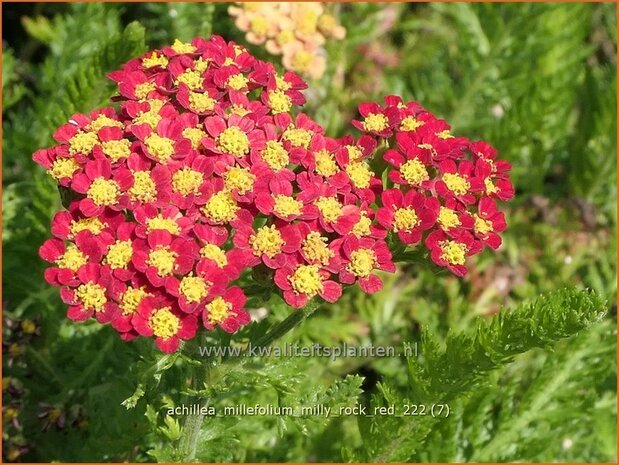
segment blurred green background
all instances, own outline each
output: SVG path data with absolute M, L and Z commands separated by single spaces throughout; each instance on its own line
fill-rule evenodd
M 400 459 L 423 461 L 512 460 L 549 461 L 616 461 L 616 362 L 615 358 L 616 284 L 616 3 L 537 3 L 345 4 L 328 5 L 348 32 L 345 41 L 327 43 L 327 73 L 311 84 L 305 111 L 325 126 L 332 137 L 347 132 L 357 104 L 394 93 L 415 100 L 452 124 L 454 133 L 489 141 L 512 165 L 517 197 L 505 208 L 509 225 L 500 252 L 480 255 L 465 280 L 432 272 L 420 264 L 408 265 L 387 280 L 386 290 L 372 297 L 350 290 L 339 303 L 323 308 L 289 337 L 304 342 L 394 345 L 418 339 L 421 326 L 434 334 L 440 346 L 449 331 L 472 331 L 475 320 L 566 285 L 592 290 L 609 302 L 605 326 L 577 341 L 558 344 L 555 353 L 533 350 L 493 373 L 472 399 L 460 400 L 460 418 L 428 435 Z M 106 103 L 114 90 L 104 75 L 145 50 L 212 32 L 246 45 L 257 56 L 280 64 L 261 47 L 249 45 L 227 14 L 227 4 L 190 3 L 90 4 L 2 4 L 3 11 L 3 158 L 3 454 L 5 460 L 122 461 L 171 460 L 162 444 L 174 439 L 174 425 L 163 425 L 156 412 L 178 400 L 178 366 L 161 376 L 160 385 L 132 410 L 119 406 L 130 395 L 151 356 L 150 344 L 120 342 L 109 328 L 69 323 L 55 290 L 44 283 L 37 248 L 49 235 L 50 218 L 61 206 L 55 184 L 30 160 L 34 150 L 51 145 L 53 130 L 75 112 L 86 112 Z M 373 433 L 352 417 L 322 422 L 253 417 L 215 419 L 206 426 L 202 461 L 324 461 L 390 459 L 367 448 Z M 282 361 L 279 366 L 241 374 L 226 395 L 238 402 L 283 402 L 288 399 L 388 396 L 380 382 L 389 382 L 394 391 L 409 389 L 405 363 L 398 359 L 350 360 L 299 359 Z M 289 310 L 274 304 L 266 322 L 280 320 Z M 544 384 L 549 372 L 563 380 L 562 387 Z M 582 353 L 577 364 L 569 364 L 571 354 Z M 501 426 L 512 416 L 519 419 L 511 426 Z M 396 432 L 408 420 L 388 426 Z

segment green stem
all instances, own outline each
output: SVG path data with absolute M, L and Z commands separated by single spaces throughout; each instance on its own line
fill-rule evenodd
M 285 319 L 279 323 L 257 341 L 255 345 L 258 346 L 267 346 L 293 329 L 315 312 L 320 304 L 316 300 L 312 300 L 303 308 L 292 313 Z

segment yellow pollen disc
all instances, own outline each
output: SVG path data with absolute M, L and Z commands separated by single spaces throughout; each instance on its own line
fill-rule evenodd
M 323 291 L 323 278 L 320 274 L 318 265 L 301 265 L 296 269 L 294 273 L 289 276 L 288 279 L 295 293 L 300 294 L 306 294 L 309 298 Z
M 280 90 L 269 91 L 268 98 L 268 104 L 271 109 L 273 114 L 288 112 L 292 106 L 292 102 L 290 97 Z
M 229 115 L 233 114 L 243 117 L 241 116 L 245 116 L 248 114 L 252 112 L 246 108 L 242 105 L 233 104 L 226 110 Z
M 189 97 L 189 104 L 192 110 L 202 113 L 203 112 L 212 111 L 215 107 L 216 101 L 212 98 L 206 93 L 190 92 Z
M 395 211 L 394 216 L 394 221 L 393 228 L 394 232 L 403 231 L 407 232 L 411 232 L 420 222 L 414 209 L 409 207 L 405 208 L 400 208 Z
M 436 136 L 443 140 L 455 137 L 449 132 L 451 131 L 448 130 L 444 130 L 436 134 Z
M 339 168 L 334 158 L 333 154 L 329 153 L 325 148 L 315 153 L 315 169 L 316 173 L 320 175 L 325 177 L 329 177 L 334 175 L 339 172 Z
M 227 86 L 237 91 L 246 88 L 248 83 L 248 79 L 242 74 L 239 73 L 229 76 L 226 82 Z
M 330 14 L 324 14 L 319 17 L 318 22 L 318 27 L 324 34 L 330 35 L 337 25 L 337 22 L 334 16 Z
M 198 71 L 203 72 L 208 68 L 209 64 L 209 59 L 206 59 L 206 60 L 201 57 L 200 57 L 196 60 L 194 60 L 194 69 Z
M 217 245 L 208 243 L 203 246 L 200 250 L 201 257 L 207 258 L 215 262 L 218 267 L 221 268 L 225 267 L 228 263 L 228 261 L 225 252 L 219 247 Z
M 426 123 L 423 121 L 418 120 L 413 116 L 407 116 L 401 121 L 400 128 L 401 131 L 413 131 L 420 127 L 424 125 Z
M 359 160 L 363 157 L 363 153 L 360 148 L 356 146 L 346 145 L 345 147 L 348 153 L 349 159 L 352 163 Z
M 69 244 L 64 254 L 59 258 L 55 262 L 59 268 L 65 268 L 75 272 L 82 266 L 88 262 L 87 257 L 73 244 Z
M 447 240 L 443 241 L 439 244 L 442 252 L 440 257 L 444 260 L 453 265 L 464 265 L 466 258 L 466 253 L 468 249 L 465 244 L 460 243 L 451 240 Z
M 254 185 L 255 177 L 247 168 L 235 167 L 230 167 L 224 175 L 224 185 L 229 191 L 236 189 L 240 195 L 244 195 L 252 190 Z
M 137 116 L 132 120 L 134 124 L 147 124 L 154 129 L 158 124 L 162 117 L 159 115 L 158 111 L 151 110 L 146 112 L 139 112 Z
M 334 251 L 328 248 L 327 243 L 328 239 L 326 237 L 322 237 L 319 232 L 313 231 L 307 235 L 302 244 L 302 249 L 307 259 L 315 264 L 327 265 L 332 257 L 335 255 Z
M 74 172 L 78 170 L 81 166 L 72 158 L 59 158 L 53 161 L 51 168 L 47 171 L 54 179 L 58 180 L 66 177 L 71 178 Z
M 275 75 L 276 85 L 277 89 L 284 91 L 289 90 L 292 86 L 289 82 L 284 79 L 281 75 L 277 74 Z
M 294 70 L 302 72 L 307 72 L 311 67 L 312 62 L 314 57 L 311 53 L 307 51 L 302 49 L 297 52 L 292 59 L 291 66 Z
M 420 160 L 416 159 L 411 159 L 402 164 L 399 169 L 401 176 L 411 185 L 417 185 L 425 181 L 429 180 L 429 175 L 427 170 L 424 164 Z
M 179 289 L 180 293 L 184 296 L 189 303 L 198 302 L 206 297 L 211 284 L 204 280 L 203 278 L 194 276 L 186 276 L 181 279 Z
M 250 143 L 247 134 L 239 128 L 235 126 L 231 126 L 220 133 L 217 139 L 217 148 L 220 152 L 232 154 L 239 159 L 248 153 L 250 148 Z
M 149 93 L 155 90 L 156 88 L 155 84 L 151 82 L 144 82 L 146 83 L 141 83 L 137 85 L 136 85 L 134 93 L 139 100 L 142 101 L 146 100 Z
M 201 140 L 207 135 L 204 131 L 198 128 L 185 128 L 182 132 L 183 137 L 190 140 L 193 150 L 198 149 L 201 145 Z
M 489 195 L 493 194 L 499 191 L 499 190 L 494 184 L 490 178 L 486 178 L 484 181 L 486 192 Z
M 102 177 L 98 177 L 92 182 L 87 192 L 87 196 L 98 206 L 107 206 L 116 204 L 120 193 L 120 189 L 117 183 L 112 180 L 107 180 Z
M 365 162 L 355 162 L 347 165 L 345 169 L 348 175 L 355 187 L 363 189 L 369 187 L 373 172 L 370 170 Z
M 134 314 L 143 298 L 151 294 L 145 291 L 143 287 L 138 288 L 128 287 L 126 291 L 123 293 L 119 307 L 120 306 L 123 315 L 129 315 Z
M 208 314 L 207 318 L 211 324 L 217 324 L 222 322 L 228 317 L 229 313 L 232 308 L 232 304 L 228 302 L 224 299 L 218 295 L 213 301 L 206 305 L 206 307 Z
M 192 43 L 187 43 L 183 42 L 178 39 L 176 39 L 171 47 L 177 54 L 182 54 L 193 53 L 196 51 L 196 47 L 191 44 Z
M 167 339 L 176 335 L 180 328 L 180 319 L 172 313 L 170 307 L 166 307 L 155 310 L 149 319 L 149 325 L 156 337 L 160 337 L 164 339 Z
M 305 35 L 310 35 L 316 32 L 317 25 L 318 21 L 318 16 L 315 12 L 311 11 L 306 11 L 297 21 L 296 25 L 299 31 L 300 32 Z
M 165 163 L 171 158 L 174 153 L 174 141 L 168 138 L 160 136 L 154 133 L 146 137 L 144 141 L 150 154 L 160 163 Z
M 150 252 L 147 260 L 147 264 L 156 268 L 159 276 L 169 276 L 173 272 L 177 255 L 177 253 L 169 249 L 169 247 L 160 247 L 151 251 Z
M 470 187 L 470 183 L 463 177 L 457 174 L 445 173 L 443 176 L 443 180 L 450 191 L 457 195 L 463 195 L 467 193 Z
M 278 44 L 283 45 L 291 42 L 295 39 L 293 30 L 284 30 L 282 31 L 276 35 L 276 40 Z
M 121 128 L 125 126 L 122 122 L 115 120 L 103 114 L 101 114 L 87 126 L 92 131 L 97 132 L 104 127 L 117 127 Z
M 283 146 L 281 142 L 270 140 L 266 142 L 266 148 L 261 151 L 262 158 L 269 167 L 275 171 L 278 171 L 285 167 L 289 164 L 289 154 Z
M 268 31 L 268 23 L 266 19 L 262 16 L 254 16 L 251 22 L 250 27 L 250 31 L 255 33 L 258 36 L 265 36 Z
M 275 202 L 274 207 L 274 211 L 280 215 L 287 217 L 295 215 L 300 215 L 302 210 L 303 204 L 302 202 L 295 199 L 291 196 L 281 195 L 276 195 L 274 198 Z
M 314 205 L 318 208 L 321 214 L 326 222 L 331 223 L 335 222 L 339 219 L 342 214 L 342 206 L 336 198 L 330 197 L 320 197 L 314 201 Z
M 479 234 L 484 235 L 488 234 L 489 232 L 493 232 L 493 226 L 491 222 L 482 218 L 477 215 L 475 215 L 475 220 L 474 227 L 475 231 Z
M 103 310 L 107 300 L 105 293 L 105 289 L 100 285 L 90 282 L 92 283 L 82 284 L 75 290 L 75 295 L 80 301 L 86 309 L 96 311 L 94 312 L 99 312 Z
M 97 218 L 95 216 L 90 218 L 82 218 L 76 221 L 72 220 L 69 227 L 70 229 L 70 239 L 80 232 L 85 230 L 89 231 L 95 235 L 101 234 L 101 232 L 107 225 Z
M 146 203 L 154 201 L 157 196 L 157 191 L 155 182 L 151 179 L 150 171 L 138 171 L 133 173 L 134 182 L 132 186 L 129 190 L 129 195 L 132 200 Z
M 234 220 L 239 209 L 236 201 L 228 191 L 220 191 L 213 195 L 201 210 L 211 221 L 217 224 L 227 223 Z
M 289 127 L 282 135 L 282 139 L 288 141 L 295 147 L 302 147 L 306 149 L 309 147 L 312 137 L 312 133 L 304 129 L 300 128 Z
M 88 132 L 84 133 L 79 133 L 74 135 L 69 141 L 69 152 L 73 155 L 77 153 L 88 154 L 91 152 L 95 145 L 99 144 L 99 140 L 97 134 L 93 132 Z
M 224 62 L 223 66 L 228 66 L 234 63 L 234 59 L 230 57 L 227 57 Z
M 125 138 L 120 140 L 113 140 L 107 141 L 102 143 L 102 149 L 105 155 L 112 159 L 112 161 L 116 162 L 122 158 L 128 157 L 131 153 L 131 142 Z
M 191 169 L 187 167 L 185 167 L 175 172 L 172 176 L 172 186 L 175 192 L 177 192 L 184 196 L 191 194 L 197 194 L 203 181 L 203 175 L 202 173 Z
M 378 132 L 382 131 L 387 128 L 389 123 L 387 117 L 382 114 L 369 113 L 364 119 L 363 126 L 366 131 L 374 132 Z
M 370 249 L 359 249 L 351 252 L 350 262 L 347 266 L 346 270 L 358 277 L 364 278 L 369 276 L 377 263 L 376 257 L 374 251 Z
M 168 218 L 163 217 L 160 213 L 157 217 L 150 218 L 146 221 L 147 231 L 149 233 L 154 230 L 163 230 L 167 231 L 173 235 L 179 235 L 181 230 L 178 224 L 174 219 Z
M 163 68 L 166 68 L 168 64 L 168 58 L 164 55 L 158 55 L 154 50 L 150 56 L 142 59 L 142 65 L 147 69 L 159 66 Z
M 366 213 L 362 210 L 361 216 L 358 222 L 353 226 L 352 233 L 357 237 L 363 237 L 368 236 L 372 233 L 370 227 L 372 223 L 372 219 L 368 218 Z
M 200 71 L 188 68 L 181 74 L 176 78 L 175 83 L 177 85 L 180 83 L 184 83 L 190 90 L 194 90 L 202 88 L 203 83 L 203 77 Z
M 257 256 L 264 254 L 271 258 L 281 252 L 281 248 L 286 244 L 280 233 L 273 224 L 270 226 L 264 226 L 258 229 L 255 234 L 252 234 L 249 239 L 249 244 L 252 248 L 253 254 Z
M 109 264 L 112 269 L 125 269 L 131 260 L 133 251 L 131 240 L 122 241 L 118 239 L 115 243 L 109 246 L 108 252 L 104 260 L 104 264 Z
M 461 225 L 461 221 L 455 211 L 449 208 L 441 206 L 439 212 L 437 221 L 442 229 L 447 230 Z

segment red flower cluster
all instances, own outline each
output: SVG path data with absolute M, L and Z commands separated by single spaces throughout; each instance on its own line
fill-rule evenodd
M 480 251 L 485 244 L 496 249 L 506 222 L 492 199 L 508 200 L 514 193 L 508 178 L 509 164 L 496 159 L 496 151 L 487 144 L 450 136 L 448 126 L 415 103 L 405 105 L 397 97 L 387 97 L 385 108 L 370 103 L 359 107 L 364 120 L 353 123 L 366 134 L 357 139 L 351 136 L 335 139 L 325 136 L 323 128 L 301 112 L 292 117 L 292 109 L 304 103 L 305 82 L 294 73 L 278 74 L 272 64 L 255 59 L 242 47 L 216 36 L 155 50 L 133 60 L 108 76 L 118 84 L 120 105 L 73 117 L 53 135 L 59 144 L 32 156 L 60 185 L 72 190 L 74 199 L 67 210 L 55 215 L 51 228 L 53 236 L 40 249 L 41 257 L 52 264 L 45 272 L 46 281 L 61 288 L 61 297 L 69 306 L 68 317 L 78 322 L 91 318 L 112 325 L 124 339 L 152 335 L 161 351 L 177 351 L 179 340 L 193 338 L 200 322 L 207 331 L 218 327 L 233 333 L 250 321 L 244 291 L 233 282 L 256 265 L 271 271 L 274 282 L 289 305 L 300 308 L 317 295 L 332 303 L 342 295 L 342 284 L 357 284 L 370 294 L 383 287 L 375 272 L 396 270 L 386 238 L 393 233 L 406 245 L 425 241 L 435 262 L 462 276 L 466 257 Z M 380 174 L 373 171 L 370 163 L 379 143 L 394 139 L 398 148 L 385 152 L 384 158 L 393 168 L 386 183 L 397 186 L 386 190 Z

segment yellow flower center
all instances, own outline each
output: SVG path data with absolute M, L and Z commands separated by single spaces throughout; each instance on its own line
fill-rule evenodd
M 143 298 L 151 294 L 145 291 L 143 287 L 138 288 L 128 287 L 126 291 L 122 295 L 120 306 L 123 315 L 129 315 L 134 314 Z
M 166 307 L 155 310 L 149 319 L 149 324 L 155 336 L 167 339 L 176 335 L 180 328 L 180 319 L 172 313 L 170 307 Z
M 107 225 L 97 218 L 95 216 L 90 218 L 82 218 L 76 221 L 72 220 L 69 227 L 70 229 L 70 238 L 72 238 L 80 232 L 86 230 L 87 230 L 96 235 L 100 234 L 101 232 Z
M 280 215 L 286 217 L 296 215 L 300 215 L 303 206 L 302 202 L 295 199 L 291 196 L 281 195 L 276 195 L 274 199 L 275 200 L 274 207 L 274 211 Z
M 102 311 L 107 301 L 104 288 L 98 284 L 97 284 L 91 282 L 86 284 L 82 284 L 75 290 L 75 295 L 81 302 L 86 309 L 98 312 Z
M 104 179 L 103 177 L 99 177 L 92 182 L 87 192 L 87 196 L 98 206 L 107 206 L 116 204 L 120 193 L 120 189 L 116 181 Z
M 136 84 L 135 90 L 135 94 L 137 98 L 141 101 L 143 101 L 147 99 L 148 94 L 156 89 L 156 87 L 154 83 L 150 82 L 145 82 L 137 85 Z
M 486 178 L 484 181 L 486 192 L 489 195 L 493 194 L 499 191 L 499 190 L 494 184 L 490 178 Z
M 192 147 L 194 150 L 199 148 L 201 144 L 202 139 L 206 136 L 206 133 L 202 130 L 198 128 L 185 128 L 182 132 L 183 137 L 190 140 Z
M 380 113 L 376 114 L 374 113 L 370 113 L 364 118 L 363 126 L 366 131 L 377 132 L 383 131 L 384 129 L 388 127 L 389 122 L 386 116 Z
M 239 159 L 248 153 L 250 148 L 250 143 L 247 134 L 239 128 L 234 126 L 231 126 L 220 133 L 217 139 L 217 148 L 220 152 L 232 154 Z
M 142 59 L 142 65 L 147 69 L 159 66 L 163 68 L 166 68 L 168 64 L 168 58 L 164 55 L 160 55 L 153 51 L 151 55 Z
M 237 73 L 228 77 L 226 84 L 229 87 L 237 91 L 246 88 L 248 83 L 248 79 L 241 73 Z
M 102 143 L 102 149 L 105 155 L 112 159 L 115 162 L 122 158 L 128 157 L 131 153 L 131 142 L 125 138 L 120 140 L 113 140 L 107 141 Z
M 401 165 L 399 170 L 403 178 L 411 185 L 417 185 L 425 181 L 429 180 L 429 175 L 427 170 L 424 164 L 420 160 L 416 159 L 412 159 L 407 161 Z
M 224 182 L 226 189 L 231 190 L 236 189 L 239 194 L 243 195 L 252 190 L 255 179 L 255 175 L 250 172 L 248 168 L 233 167 L 228 169 L 224 175 Z
M 129 195 L 132 200 L 147 203 L 155 200 L 157 196 L 157 191 L 155 182 L 151 179 L 150 171 L 138 171 L 133 173 L 134 182 L 132 186 L 129 190 Z
M 211 98 L 207 93 L 190 92 L 188 100 L 189 100 L 189 104 L 192 110 L 199 112 L 203 112 L 212 111 L 214 108 L 216 103 L 215 99 Z
M 425 122 L 418 120 L 413 116 L 407 116 L 401 121 L 400 128 L 401 131 L 413 131 L 418 128 L 424 125 L 426 123 Z
M 163 105 L 163 101 L 155 99 L 153 100 L 148 100 L 150 106 L 150 110 L 146 111 L 139 112 L 137 116 L 132 120 L 134 124 L 147 124 L 154 129 L 162 118 L 158 113 Z
M 270 226 L 264 226 L 258 229 L 255 234 L 252 234 L 249 239 L 249 244 L 251 247 L 254 255 L 259 256 L 264 254 L 271 258 L 281 252 L 281 248 L 286 244 L 280 233 L 273 224 Z
M 172 186 L 175 192 L 177 192 L 184 196 L 191 194 L 197 194 L 203 181 L 203 174 L 188 167 L 185 167 L 175 172 L 172 176 Z
M 323 291 L 323 278 L 320 274 L 318 265 L 300 265 L 288 278 L 289 281 L 294 291 L 298 294 L 306 294 L 309 298 Z
M 109 246 L 107 255 L 104 260 L 104 264 L 109 264 L 112 269 L 125 269 L 131 260 L 133 251 L 131 240 L 122 241 L 118 239 L 115 243 Z
M 73 244 L 69 244 L 64 254 L 59 258 L 55 262 L 59 268 L 65 268 L 75 272 L 82 266 L 88 262 L 87 257 Z
M 208 68 L 210 59 L 204 59 L 200 57 L 196 60 L 194 60 L 194 69 L 198 71 L 203 72 Z
M 441 206 L 439 212 L 438 218 L 437 220 L 440 226 L 443 230 L 447 230 L 461 225 L 461 221 L 455 211 L 449 208 Z
M 232 304 L 228 302 L 224 299 L 218 295 L 213 301 L 206 305 L 207 312 L 207 318 L 211 324 L 217 324 L 222 322 L 228 317 L 229 313 L 232 308 Z
M 150 251 L 147 261 L 147 264 L 156 268 L 159 276 L 167 276 L 173 273 L 177 253 L 164 246 Z
M 307 235 L 302 244 L 302 249 L 307 259 L 312 262 L 323 265 L 327 265 L 332 257 L 335 255 L 334 251 L 328 248 L 327 243 L 328 239 L 326 237 L 322 237 L 319 232 L 313 231 Z
M 88 132 L 84 133 L 79 133 L 74 135 L 69 141 L 69 153 L 73 155 L 77 153 L 88 154 L 91 152 L 95 145 L 99 144 L 99 140 L 97 134 L 93 132 Z
M 450 264 L 455 265 L 464 265 L 466 259 L 466 255 L 467 249 L 466 245 L 455 241 L 449 240 L 445 240 L 447 241 L 442 241 L 439 245 L 441 249 L 441 258 L 446 261 Z
M 57 158 L 52 164 L 48 172 L 54 179 L 58 180 L 66 177 L 71 178 L 74 172 L 78 170 L 81 166 L 72 158 Z
M 318 208 L 325 221 L 329 223 L 335 222 L 339 219 L 342 214 L 342 206 L 338 200 L 332 197 L 320 197 L 314 201 L 314 205 Z
M 299 50 L 292 59 L 291 66 L 294 70 L 302 72 L 307 72 L 311 67 L 314 58 L 313 54 L 305 50 Z
M 359 160 L 363 157 L 363 153 L 359 147 L 350 145 L 346 145 L 345 147 L 347 151 L 349 158 L 350 162 L 354 162 Z
M 225 252 L 219 247 L 217 245 L 208 243 L 203 246 L 200 250 L 201 256 L 209 259 L 215 262 L 218 267 L 221 268 L 225 267 L 228 263 L 228 261 Z
M 177 54 L 184 54 L 193 53 L 196 51 L 196 47 L 191 44 L 192 43 L 187 43 L 183 42 L 178 39 L 176 39 L 171 47 Z
M 212 196 L 202 209 L 202 212 L 213 222 L 220 224 L 227 223 L 234 220 L 236 218 L 236 214 L 239 208 L 236 201 L 228 191 L 220 191 Z
M 300 32 L 305 35 L 310 35 L 316 32 L 317 25 L 318 21 L 318 16 L 315 12 L 311 11 L 305 11 L 298 19 L 296 25 L 299 31 Z
M 281 45 L 283 45 L 291 42 L 295 39 L 293 30 L 284 30 L 277 34 L 276 39 L 277 43 Z
M 277 74 L 275 75 L 276 85 L 277 89 L 284 91 L 289 90 L 292 86 L 289 82 L 284 79 L 281 75 Z
M 330 35 L 337 26 L 337 22 L 334 16 L 330 14 L 322 14 L 318 20 L 318 27 L 321 31 L 327 35 Z
M 150 154 L 160 163 L 165 163 L 171 158 L 174 153 L 174 141 L 168 138 L 160 136 L 154 133 L 146 137 L 144 141 Z
M 272 140 L 268 140 L 266 144 L 266 148 L 262 150 L 261 155 L 263 159 L 271 169 L 278 171 L 287 166 L 289 162 L 289 154 L 280 142 Z
M 351 253 L 350 262 L 347 266 L 346 270 L 358 277 L 364 278 L 369 276 L 377 263 L 376 256 L 373 250 L 369 249 L 357 249 Z
M 447 139 L 452 138 L 454 137 L 449 130 L 443 130 L 443 131 L 436 133 L 436 136 L 443 140 Z
M 204 280 L 203 278 L 195 276 L 186 276 L 181 279 L 179 289 L 180 293 L 184 296 L 189 303 L 198 302 L 206 297 L 211 284 Z
M 197 70 L 188 68 L 181 74 L 176 78 L 175 83 L 177 85 L 180 83 L 184 83 L 191 90 L 195 90 L 201 88 L 203 84 L 203 80 L 202 73 Z
M 489 221 L 484 219 L 477 215 L 475 215 L 475 219 L 474 228 L 477 233 L 483 235 L 485 235 L 493 231 L 493 227 L 492 222 Z
M 346 166 L 345 170 L 355 187 L 360 188 L 368 188 L 370 185 L 370 181 L 372 177 L 373 172 L 369 168 L 365 162 L 353 162 L 355 163 L 350 163 Z
M 88 129 L 92 131 L 97 132 L 104 127 L 116 127 L 123 128 L 124 124 L 121 122 L 111 118 L 101 113 L 100 115 L 88 125 Z
M 306 149 L 308 148 L 312 138 L 312 133 L 304 129 L 300 128 L 289 127 L 289 128 L 285 130 L 282 136 L 282 139 L 288 141 L 295 147 L 302 147 Z
M 283 113 L 291 110 L 292 104 L 291 98 L 282 91 L 280 90 L 276 90 L 268 92 L 268 104 L 271 109 L 273 114 Z
M 316 173 L 320 175 L 325 177 L 329 177 L 334 175 L 339 172 L 339 168 L 334 158 L 333 154 L 329 153 L 325 148 L 315 153 L 315 169 Z
M 414 209 L 409 207 L 405 208 L 400 208 L 395 211 L 394 218 L 394 223 L 393 228 L 394 232 L 403 231 L 409 232 L 413 230 L 420 222 Z
M 445 173 L 443 176 L 443 180 L 450 191 L 457 195 L 463 195 L 467 193 L 470 187 L 470 184 L 467 179 L 457 174 Z
M 147 230 L 148 234 L 154 230 L 164 230 L 168 232 L 173 235 L 179 235 L 181 230 L 178 224 L 174 219 L 164 217 L 160 213 L 157 217 L 149 218 L 146 222 Z
M 242 105 L 233 104 L 226 110 L 228 114 L 234 114 L 242 117 L 250 113 L 251 113 L 251 111 Z
M 372 223 L 372 219 L 368 218 L 366 212 L 362 211 L 361 216 L 358 222 L 353 226 L 352 233 L 357 237 L 361 237 L 368 236 L 372 233 L 370 227 Z

